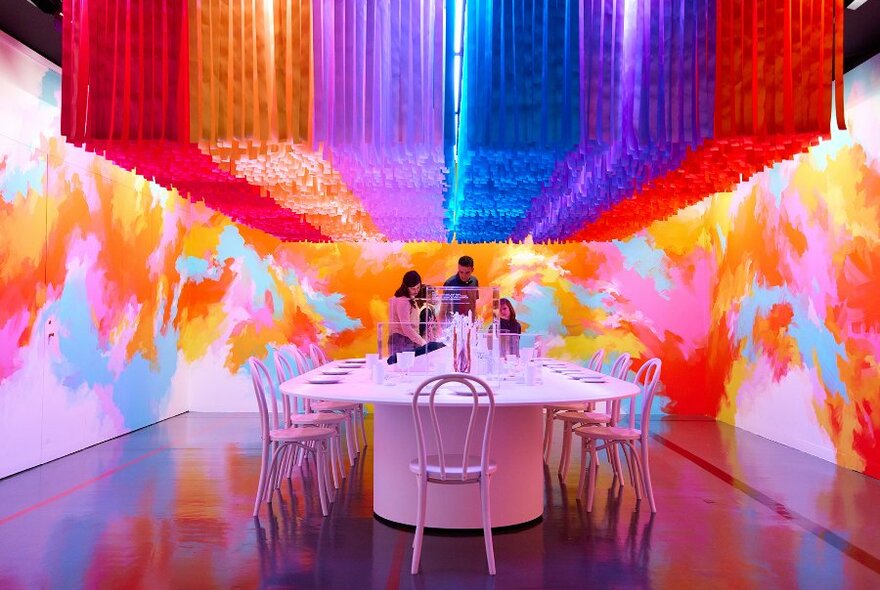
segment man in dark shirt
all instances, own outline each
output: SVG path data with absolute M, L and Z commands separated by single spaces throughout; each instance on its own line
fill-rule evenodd
M 461 256 L 458 262 L 458 272 L 444 282 L 444 286 L 451 287 L 478 287 L 478 279 L 473 275 L 474 267 L 474 261 L 472 257 L 468 256 Z
M 444 287 L 466 287 L 475 288 L 458 292 L 454 289 L 450 289 L 444 293 L 444 304 L 441 310 L 441 316 L 445 317 L 455 312 L 466 316 L 469 310 L 475 315 L 478 296 L 478 279 L 473 275 L 474 267 L 474 259 L 469 256 L 461 256 L 458 261 L 458 272 L 444 282 Z

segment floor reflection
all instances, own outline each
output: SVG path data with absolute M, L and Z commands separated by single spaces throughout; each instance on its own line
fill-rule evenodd
M 592 513 L 576 495 L 579 464 L 574 461 L 567 481 L 557 479 L 555 463 L 545 471 L 546 505 L 542 522 L 526 529 L 495 534 L 498 576 L 487 576 L 482 536 L 426 535 L 420 576 L 409 575 L 412 534 L 373 519 L 371 501 L 373 478 L 370 447 L 348 471 L 328 517 L 322 517 L 309 466 L 281 484 L 281 494 L 255 518 L 250 515 L 260 460 L 253 417 L 187 414 L 0 482 L 0 585 L 1 589 L 93 587 L 118 588 L 579 588 L 595 586 L 618 588 L 657 588 L 880 587 L 880 566 L 873 567 L 880 550 L 873 505 L 880 497 L 880 483 L 716 423 L 664 423 L 656 431 L 702 458 L 686 457 L 670 445 L 652 444 L 652 465 L 660 512 L 653 516 L 629 486 L 619 486 L 603 463 Z M 861 555 L 842 549 L 806 528 L 812 522 L 863 551 Z M 749 482 L 751 495 L 730 482 Z

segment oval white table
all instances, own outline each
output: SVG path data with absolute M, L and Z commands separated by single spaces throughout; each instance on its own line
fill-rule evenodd
M 491 482 L 491 514 L 493 527 L 514 526 L 534 521 L 542 517 L 544 504 L 543 435 L 543 406 L 588 401 L 607 401 L 632 397 L 640 391 L 634 383 L 606 377 L 606 383 L 587 383 L 574 380 L 545 366 L 541 384 L 532 386 L 506 381 L 495 392 L 496 410 L 492 441 L 491 455 L 499 467 Z M 355 369 L 336 384 L 313 384 L 308 381 L 341 363 L 334 362 L 280 384 L 284 394 L 316 399 L 348 401 L 374 404 L 373 475 L 374 513 L 380 518 L 397 523 L 414 526 L 416 519 L 416 479 L 407 466 L 416 454 L 415 433 L 411 408 L 413 392 L 426 375 L 410 375 L 406 383 L 400 383 L 398 374 L 387 375 L 385 384 L 374 384 L 366 367 Z M 426 527 L 451 529 L 478 529 L 482 527 L 478 486 L 429 486 Z M 468 411 L 473 398 L 448 393 L 438 394 L 435 402 L 452 420 Z

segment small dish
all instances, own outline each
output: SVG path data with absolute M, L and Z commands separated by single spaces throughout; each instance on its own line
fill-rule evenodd
M 360 358 L 351 358 L 347 359 L 344 359 L 338 362 L 345 363 L 351 363 L 364 364 L 367 362 L 366 359 Z
M 332 369 L 330 370 L 323 370 L 322 373 L 324 375 L 347 375 L 351 373 L 351 371 L 347 370 Z
M 587 383 L 605 383 L 606 381 L 605 377 L 588 376 L 584 376 L 579 378 L 580 381 Z
M 448 391 L 451 395 L 466 396 L 473 396 L 473 392 L 470 391 L 470 390 L 457 389 Z M 485 391 L 477 391 L 477 396 L 485 396 L 489 394 Z M 495 393 L 495 397 L 499 394 Z
M 335 384 L 340 382 L 340 379 L 335 377 L 312 377 L 308 379 L 308 383 L 313 384 Z

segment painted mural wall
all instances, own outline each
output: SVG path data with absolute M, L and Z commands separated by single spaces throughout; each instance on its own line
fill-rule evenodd
M 705 220 L 717 268 L 711 289 L 712 304 L 706 413 L 753 432 L 876 477 L 880 477 L 880 184 L 880 59 L 875 58 L 846 75 L 848 131 L 838 132 L 808 153 L 781 163 L 743 184 L 733 193 L 712 197 Z

